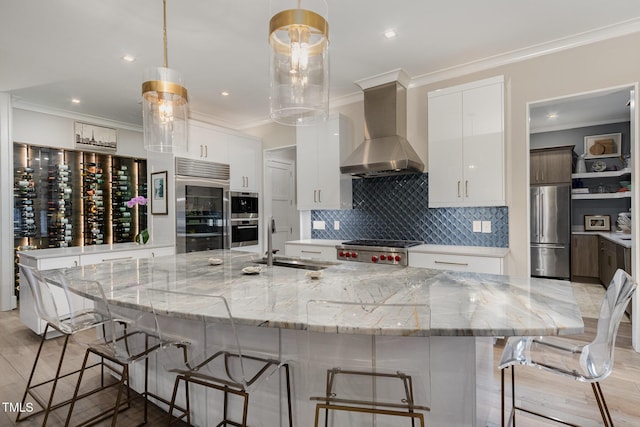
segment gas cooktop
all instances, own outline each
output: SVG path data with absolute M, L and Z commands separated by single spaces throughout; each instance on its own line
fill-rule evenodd
M 344 261 L 352 261 L 370 263 L 380 263 L 384 264 L 404 266 L 408 265 L 408 252 L 407 248 L 423 244 L 423 241 L 393 240 L 367 239 L 360 239 L 345 242 L 336 246 L 337 254 L 337 259 Z

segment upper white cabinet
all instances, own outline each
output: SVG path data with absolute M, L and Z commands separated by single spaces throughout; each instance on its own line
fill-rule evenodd
M 340 174 L 340 162 L 347 157 L 351 150 L 350 130 L 348 119 L 341 115 L 332 115 L 326 122 L 313 126 L 301 126 L 296 129 L 297 135 L 297 206 L 299 210 L 326 209 L 352 209 L 351 175 Z
M 261 175 L 260 170 L 262 145 L 259 139 L 249 137 L 234 135 L 227 135 L 229 154 L 229 160 L 231 176 L 230 186 L 231 190 L 246 192 L 260 192 Z
M 500 206 L 505 206 L 504 161 L 504 107 L 503 76 L 497 77 L 428 93 L 429 207 Z
M 193 121 L 189 121 L 188 130 L 188 151 L 185 153 L 180 153 L 179 156 L 198 160 L 203 160 L 221 163 L 229 163 L 228 145 L 224 138 L 222 133 L 213 126 L 205 123 Z

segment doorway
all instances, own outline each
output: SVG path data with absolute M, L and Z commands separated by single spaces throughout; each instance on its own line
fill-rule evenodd
M 610 232 L 614 237 L 617 232 L 624 233 L 617 221 L 620 213 L 639 212 L 638 187 L 638 138 L 636 121 L 637 83 L 580 94 L 530 103 L 528 107 L 529 121 L 529 133 L 528 138 L 530 150 L 544 150 L 564 146 L 574 146 L 573 165 L 571 172 L 571 221 L 572 241 L 584 251 L 586 245 L 578 241 L 586 241 L 585 235 L 593 236 L 597 234 L 585 229 L 585 221 L 589 218 L 607 218 L 607 229 L 601 233 Z M 594 268 L 579 268 L 580 272 L 586 270 L 596 283 L 609 283 L 601 277 L 602 266 L 598 267 L 601 237 L 595 236 L 595 253 L 588 262 L 577 262 L 586 259 L 571 245 L 572 268 L 581 265 Z M 630 264 L 624 268 L 636 277 L 638 252 L 635 246 L 639 221 L 637 215 L 631 215 L 632 231 L 628 236 L 631 251 Z M 635 350 L 640 351 L 640 316 L 638 310 L 640 303 L 637 297 L 632 302 L 633 341 Z M 596 152 L 589 149 L 594 140 L 615 141 L 612 152 Z M 529 229 L 532 223 L 532 202 L 529 200 Z M 580 157 L 586 160 L 586 165 L 576 170 Z M 534 171 L 530 156 L 529 160 L 530 182 Z M 625 181 L 630 181 L 630 192 L 623 189 Z M 531 273 L 533 263 L 529 260 L 529 269 Z
M 265 180 L 264 215 L 265 233 L 263 242 L 267 241 L 269 218 L 273 217 L 275 222 L 275 231 L 272 237 L 273 249 L 278 251 L 280 255 L 284 255 L 285 243 L 292 240 L 300 240 L 300 222 L 295 198 L 296 190 L 296 147 L 292 146 L 277 149 L 265 150 Z

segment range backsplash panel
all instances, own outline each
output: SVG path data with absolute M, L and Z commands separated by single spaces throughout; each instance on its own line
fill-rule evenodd
M 311 214 L 312 221 L 325 221 L 326 230 L 312 230 L 312 238 L 346 240 L 369 238 L 403 240 L 421 240 L 428 244 L 468 246 L 508 247 L 508 207 L 467 208 L 428 208 L 428 173 L 353 180 L 353 210 L 314 210 Z M 491 233 L 474 233 L 472 229 L 472 221 L 491 221 Z M 333 230 L 334 221 L 340 221 L 340 230 Z

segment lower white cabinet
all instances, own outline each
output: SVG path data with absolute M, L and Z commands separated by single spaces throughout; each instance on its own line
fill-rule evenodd
M 41 270 L 45 270 L 74 267 L 95 264 L 107 261 L 112 261 L 154 257 L 175 254 L 175 246 L 142 247 L 129 250 L 111 250 L 112 245 L 106 245 L 103 252 L 98 249 L 93 253 L 82 253 L 83 248 L 46 249 L 30 251 L 19 254 L 19 259 L 21 264 Z M 47 323 L 39 317 L 36 311 L 34 299 L 26 280 L 20 277 L 20 320 L 38 335 L 43 334 Z M 52 285 L 51 290 L 59 314 L 69 313 L 69 306 L 62 289 Z M 61 254 L 57 256 L 45 251 L 64 251 L 68 252 L 75 251 L 78 255 L 71 255 Z M 79 303 L 88 306 L 92 303 L 83 298 L 78 297 Z M 59 335 L 56 331 L 48 332 L 48 337 Z
M 445 270 L 470 272 L 496 274 L 503 274 L 503 258 L 499 257 L 477 256 L 449 254 L 431 253 L 420 253 L 410 252 L 409 257 L 409 267 L 427 268 Z
M 319 245 L 304 245 L 285 243 L 285 256 L 292 257 L 298 257 L 316 259 L 327 261 L 336 261 L 337 259 L 335 245 L 331 246 Z

